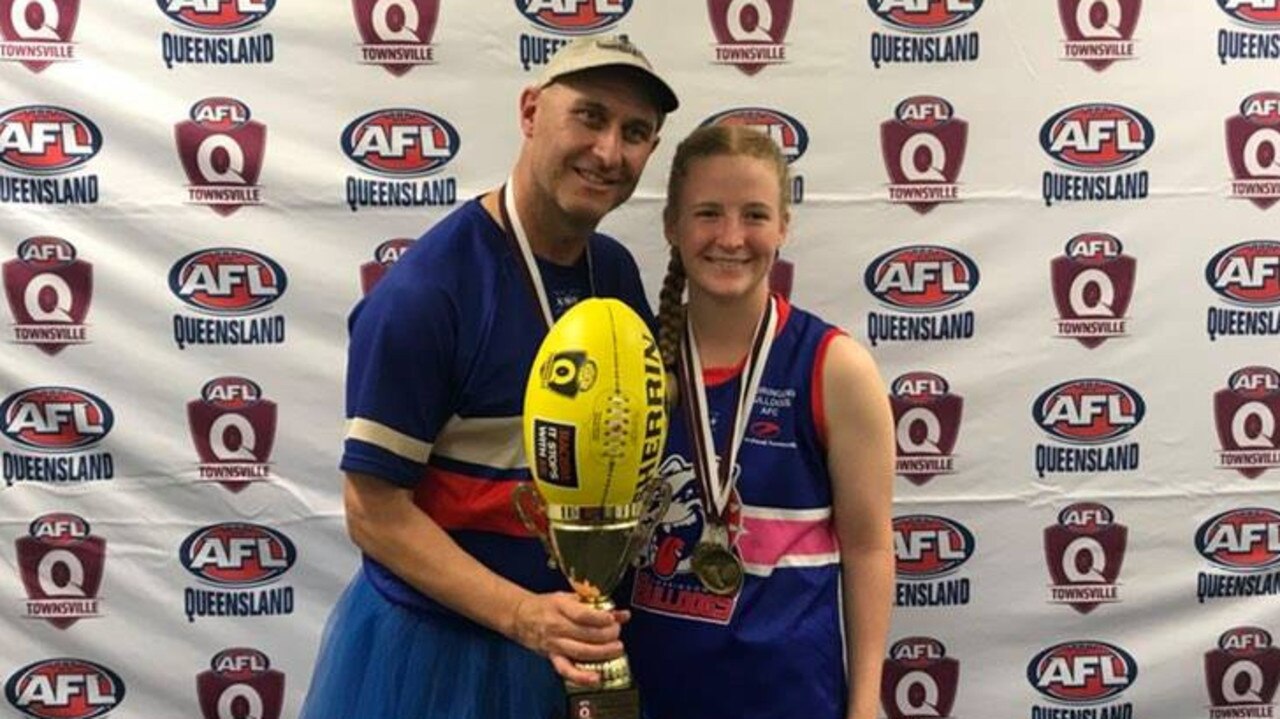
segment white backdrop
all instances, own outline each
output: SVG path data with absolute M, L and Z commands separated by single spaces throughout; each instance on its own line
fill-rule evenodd
M 637 256 L 654 300 L 666 257 L 657 226 L 667 165 L 677 139 L 704 120 L 749 122 L 772 132 L 790 152 L 801 195 L 784 257 L 794 265 L 793 299 L 869 343 L 896 398 L 902 475 L 897 481 L 899 589 L 882 701 L 885 717 L 1016 716 L 1035 718 L 1272 716 L 1280 659 L 1271 635 L 1280 629 L 1280 429 L 1280 232 L 1271 203 L 1280 196 L 1280 12 L 1267 0 L 1034 0 L 329 0 L 160 0 L 156 1 L 0 0 L 0 256 L 9 324 L 0 350 L 3 486 L 0 496 L 0 670 L 7 716 L 225 717 L 297 715 L 324 617 L 358 561 L 343 531 L 339 473 L 346 313 L 361 294 L 362 270 L 465 200 L 501 182 L 517 149 L 516 96 L 553 50 L 577 32 L 626 31 L 642 46 L 683 97 L 634 199 L 605 223 Z

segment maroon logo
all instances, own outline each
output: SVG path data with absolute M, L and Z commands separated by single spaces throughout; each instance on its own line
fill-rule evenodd
M 71 513 L 49 513 L 36 518 L 29 526 L 28 536 L 18 538 L 15 543 L 19 569 L 28 598 L 25 604 L 25 614 L 28 618 L 45 620 L 59 629 L 66 629 L 81 619 L 101 616 L 98 596 L 103 575 L 106 541 L 92 535 L 87 521 Z
M 80 344 L 88 341 L 85 321 L 92 295 L 92 265 L 77 258 L 76 248 L 70 243 L 57 237 L 39 236 L 26 239 L 16 249 L 17 258 L 4 263 L 0 268 L 6 295 L 13 318 L 14 341 L 21 344 L 32 344 L 47 354 L 54 355 L 70 344 Z
M 431 43 L 437 24 L 440 0 L 352 0 L 356 23 L 363 44 L 359 45 L 360 63 L 379 65 L 395 76 L 402 76 L 418 65 L 435 64 L 434 47 Z
M 927 213 L 940 203 L 960 200 L 957 181 L 963 163 L 967 141 L 967 122 L 956 117 L 952 105 L 945 99 L 933 96 L 914 96 L 903 100 L 895 107 L 894 118 L 881 124 L 882 155 L 890 181 L 888 189 L 890 202 L 906 204 L 919 213 Z
M 1075 339 L 1087 348 L 1093 349 L 1110 338 L 1126 336 L 1128 320 L 1125 316 L 1133 293 L 1136 262 L 1134 258 L 1124 255 L 1121 241 L 1107 233 L 1085 233 L 1074 237 L 1066 244 L 1064 255 L 1051 261 L 1052 294 L 1059 314 L 1056 324 L 1058 337 Z
M 732 64 L 747 75 L 754 75 L 768 65 L 787 62 L 784 41 L 791 18 L 793 0 L 707 0 L 710 19 L 717 44 L 714 48 L 716 64 Z
M 1228 630 L 1219 637 L 1218 646 L 1204 654 L 1205 681 L 1212 707 L 1237 712 L 1242 716 L 1268 716 L 1273 712 L 1272 704 L 1280 677 L 1280 649 L 1274 646 L 1270 633 L 1259 627 L 1243 626 Z M 1223 716 L 1237 715 L 1223 712 Z M 1211 716 L 1219 715 L 1211 711 Z
M 1057 523 L 1044 529 L 1044 554 L 1051 579 L 1050 598 L 1051 603 L 1067 604 L 1081 614 L 1088 614 L 1100 604 L 1119 601 L 1117 579 L 1123 563 L 1127 540 L 1127 527 L 1116 522 L 1112 510 L 1104 504 L 1081 502 L 1066 507 L 1058 514 Z
M 923 717 L 942 719 L 949 717 L 955 699 L 959 676 L 959 661 L 947 656 L 944 645 L 938 640 L 927 637 L 908 637 L 895 642 L 890 648 L 883 668 L 880 697 L 888 719 L 909 719 Z
M 256 719 L 280 719 L 283 702 L 285 674 L 271 667 L 268 657 L 261 651 L 250 648 L 228 648 L 215 655 L 211 661 L 211 668 L 197 675 L 196 684 L 198 699 L 204 719 L 229 719 L 233 717 L 252 717 Z
M 1101 72 L 1118 60 L 1134 59 L 1134 46 L 1133 37 L 1141 7 L 1141 0 L 1058 0 L 1059 15 L 1066 39 L 1063 45 L 1063 59 L 1081 62 L 1096 71 Z
M 410 247 L 414 244 L 415 240 L 407 238 L 395 238 L 384 241 L 374 250 L 374 259 L 360 266 L 360 280 L 363 295 L 367 295 L 382 278 L 390 267 L 397 262 Z
M 959 430 L 964 400 L 959 396 L 950 392 L 948 381 L 939 375 L 928 372 L 911 372 L 898 377 L 891 384 L 890 399 L 896 430 L 896 472 L 914 484 L 923 485 L 939 474 L 954 473 L 953 452 Z
M 1247 478 L 1254 479 L 1268 469 L 1280 467 L 1280 430 L 1277 426 L 1277 418 L 1280 414 L 1280 372 L 1266 366 L 1250 366 L 1235 371 L 1228 379 L 1228 386 L 1214 393 L 1214 409 L 1216 430 L 1222 448 L 1219 453 L 1219 468 L 1234 469 Z
M 1247 97 L 1242 101 L 1239 114 L 1226 119 L 1225 129 L 1228 158 L 1234 178 L 1231 184 L 1231 197 L 1248 199 L 1261 209 L 1269 209 L 1280 197 L 1280 92 L 1259 92 Z
M 201 479 L 217 481 L 233 492 L 241 491 L 248 482 L 264 480 L 270 477 L 270 456 L 275 437 L 277 414 L 276 403 L 262 398 L 260 386 L 251 380 L 236 376 L 225 376 L 208 381 L 202 389 L 200 399 L 189 402 L 187 408 L 189 428 L 200 460 L 199 473 Z
M 120 676 L 110 669 L 90 661 L 72 658 L 50 658 L 27 665 L 10 676 L 5 685 L 5 696 L 9 703 L 26 717 L 33 719 L 92 719 L 106 715 L 118 708 L 126 693 L 126 687 Z
M 175 124 L 175 137 L 179 156 L 188 181 L 188 203 L 208 206 L 220 215 L 227 216 L 244 206 L 262 204 L 261 187 L 257 184 L 262 167 L 265 148 L 266 126 L 251 119 L 249 107 L 239 100 L 223 97 L 210 97 L 195 103 L 190 110 L 190 119 Z
M 0 0 L 0 59 L 19 62 L 33 72 L 39 73 L 55 62 L 75 60 L 75 48 L 72 38 L 78 17 L 79 0 Z

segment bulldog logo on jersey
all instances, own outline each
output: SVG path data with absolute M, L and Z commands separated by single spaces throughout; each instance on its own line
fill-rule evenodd
M 1197 596 L 1199 603 L 1219 598 L 1280 595 L 1280 510 L 1260 507 L 1243 507 L 1225 511 L 1208 519 L 1197 529 L 1194 540 L 1195 550 L 1219 572 L 1199 572 L 1197 579 Z
M 109 452 L 94 451 L 114 427 L 114 412 L 104 400 L 86 391 L 64 386 L 40 386 L 17 391 L 0 402 L 0 432 L 18 448 L 17 452 L 4 451 L 2 455 L 4 480 L 10 485 L 18 481 L 60 483 L 108 480 L 114 478 L 114 460 Z
M 245 522 L 225 522 L 200 528 L 185 538 L 179 549 L 179 559 L 183 567 L 201 583 L 214 589 L 187 587 L 184 592 L 185 612 L 191 623 L 198 617 L 220 616 L 243 617 L 286 615 L 294 611 L 294 592 L 292 586 L 269 586 L 279 582 L 296 562 L 297 552 L 291 540 L 280 531 L 266 526 Z
M 1280 467 L 1280 429 L 1277 425 L 1277 418 L 1280 414 L 1280 372 L 1266 366 L 1250 366 L 1234 371 L 1229 378 L 1226 387 L 1214 393 L 1214 410 L 1216 431 L 1222 448 L 1218 454 L 1220 468 L 1235 470 L 1248 479 L 1254 479 L 1267 470 Z
M 1064 707 L 1077 708 L 1089 707 L 1099 716 L 1122 717 L 1132 716 L 1132 703 L 1117 701 L 1122 694 L 1134 684 L 1138 674 L 1138 664 L 1130 653 L 1118 646 L 1098 640 L 1075 640 L 1047 647 L 1035 655 L 1028 664 L 1026 675 L 1029 682 L 1041 695 L 1056 705 L 1033 706 L 1032 717 L 1053 716 L 1062 712 Z
M 519 37 L 519 54 L 521 65 L 525 71 L 536 70 L 548 63 L 557 51 L 577 36 L 601 34 L 621 21 L 631 10 L 634 0 L 514 0 L 516 10 L 539 31 L 550 34 L 532 35 L 522 33 Z
M 418 65 L 435 64 L 433 37 L 438 19 L 440 0 L 352 0 L 357 28 L 362 42 L 359 46 L 361 64 L 379 65 L 394 76 L 402 76 Z
M 228 216 L 244 206 L 262 204 L 262 189 L 257 183 L 262 169 L 266 138 L 266 126 L 250 117 L 249 107 L 241 101 L 226 97 L 211 97 L 199 101 L 192 106 L 189 119 L 175 124 L 175 138 L 179 157 L 188 180 L 188 204 L 206 205 L 222 216 Z
M 367 295 L 385 274 L 416 241 L 410 238 L 392 238 L 381 243 L 375 248 L 372 261 L 360 265 L 360 280 L 362 295 Z
M 5 696 L 11 706 L 25 717 L 32 719 L 96 719 L 118 709 L 126 694 L 126 687 L 120 676 L 109 668 L 91 661 L 73 658 L 60 657 L 38 661 L 18 669 L 5 682 Z
M 888 656 L 883 666 L 880 694 L 881 704 L 888 719 L 912 719 L 922 717 L 933 719 L 948 719 L 957 694 L 960 666 L 958 660 L 947 656 L 945 645 L 933 637 L 914 636 L 898 640 L 888 649 Z
M 933 515 L 918 514 L 898 517 L 893 520 L 896 572 L 895 604 L 899 607 L 928 607 L 964 605 L 969 603 L 971 591 L 968 577 L 950 577 L 972 557 L 975 547 L 974 536 L 965 526 L 952 519 Z
M 975 316 L 972 310 L 958 310 L 959 305 L 978 287 L 980 276 L 977 264 L 965 254 L 953 248 L 935 245 L 910 245 L 891 250 L 874 259 L 864 273 L 864 287 L 884 306 L 895 313 L 869 311 L 867 334 L 872 347 L 884 341 L 939 341 L 973 338 L 975 329 Z
M 968 123 L 956 117 L 952 105 L 943 98 L 931 96 L 914 96 L 902 100 L 894 110 L 894 119 L 883 122 L 880 129 L 882 155 L 889 178 L 888 197 L 889 202 L 906 204 L 919 213 L 925 214 L 942 202 L 953 202 L 961 199 L 957 181 L 963 163 L 967 141 Z
M 79 0 L 0 0 L 0 60 L 19 62 L 32 72 L 39 73 L 55 62 L 75 61 L 75 45 L 72 40 L 79 10 Z
M 19 175 L 0 175 L 0 202 L 20 204 L 43 204 L 56 205 L 97 203 L 99 198 L 99 183 L 97 174 L 68 174 L 84 168 L 103 148 L 103 135 L 95 123 L 87 117 L 73 110 L 51 105 L 27 105 L 11 108 L 0 113 L 0 169 Z
M 189 429 L 200 460 L 199 475 L 201 479 L 217 481 L 232 492 L 240 492 L 250 482 L 270 479 L 270 456 L 276 433 L 277 407 L 275 403 L 264 398 L 257 382 L 242 377 L 225 376 L 208 381 L 201 390 L 200 399 L 190 401 L 187 406 Z
M 707 7 L 716 43 L 713 47 L 715 64 L 732 64 L 748 76 L 755 75 L 768 65 L 787 62 L 785 39 L 791 18 L 793 0 L 707 0 Z
M 774 141 L 781 151 L 788 164 L 791 177 L 791 200 L 793 204 L 801 204 L 804 198 L 804 177 L 795 172 L 794 163 L 804 155 L 809 145 L 809 137 L 806 128 L 795 118 L 779 110 L 760 107 L 743 107 L 726 110 L 713 115 L 702 122 L 700 126 L 733 125 L 741 125 L 760 131 Z
M 873 32 L 869 45 L 872 65 L 878 69 L 886 63 L 947 63 L 970 62 L 978 59 L 980 52 L 980 35 L 977 31 L 959 32 L 982 8 L 984 0 L 867 0 L 870 9 L 893 34 Z
M 1136 270 L 1136 259 L 1126 255 L 1119 239 L 1107 233 L 1091 232 L 1075 236 L 1067 242 L 1063 256 L 1052 259 L 1050 270 L 1052 293 L 1059 316 L 1055 323 L 1057 337 L 1076 340 L 1089 349 L 1096 348 L 1108 339 L 1127 336 L 1128 319 L 1126 315 L 1133 293 Z
M 56 512 L 39 516 L 29 524 L 28 535 L 15 540 L 18 568 L 28 599 L 23 603 L 26 618 L 45 620 L 58 629 L 66 629 L 81 619 L 102 616 L 99 595 L 103 574 L 106 546 L 104 538 L 92 535 L 89 523 L 75 514 Z
M 161 35 L 162 56 L 167 68 L 172 70 L 175 64 L 220 65 L 234 65 L 271 63 L 274 59 L 274 37 L 269 33 L 250 34 L 275 8 L 278 0 L 156 0 L 158 7 L 184 34 L 166 32 Z
M 1215 0 L 1219 6 L 1236 24 L 1249 29 L 1245 31 L 1220 29 L 1218 35 L 1218 55 L 1222 64 L 1226 64 L 1228 60 L 1251 59 L 1280 59 L 1280 8 L 1274 0 Z
M 288 286 L 288 277 L 281 265 L 264 254 L 243 248 L 215 247 L 196 251 L 181 258 L 170 269 L 167 282 L 171 293 L 197 315 L 174 314 L 173 319 L 174 341 L 181 350 L 190 346 L 279 344 L 285 341 L 286 322 L 284 315 L 267 313 L 284 294 Z
M 954 473 L 954 448 L 960 425 L 964 399 L 950 391 L 949 384 L 945 378 L 934 373 L 917 371 L 904 374 L 895 379 L 890 385 L 890 401 L 896 429 L 896 473 L 919 487 L 940 474 Z
M 1254 626 L 1240 626 L 1225 631 L 1218 639 L 1217 647 L 1204 654 L 1204 668 L 1206 684 L 1211 704 L 1208 714 L 1208 719 L 1222 719 L 1239 716 L 1270 716 L 1274 714 L 1274 701 L 1277 685 L 1280 681 L 1280 649 L 1274 646 L 1271 634 L 1264 629 Z
M 1123 563 L 1127 541 L 1127 527 L 1116 522 L 1113 511 L 1105 505 L 1093 502 L 1080 502 L 1065 507 L 1058 515 L 1056 524 L 1045 528 L 1043 533 L 1044 553 L 1051 580 L 1049 603 L 1068 605 L 1081 614 L 1087 614 L 1102 604 L 1120 601 L 1117 579 Z
M 1037 425 L 1054 441 L 1068 446 L 1040 443 L 1035 447 L 1035 466 L 1040 478 L 1052 473 L 1131 471 L 1138 469 L 1141 446 L 1136 442 L 1120 443 L 1141 421 L 1145 414 L 1145 402 L 1137 391 L 1117 381 L 1099 378 L 1082 378 L 1059 383 L 1042 392 L 1033 403 L 1032 416 Z
M 16 250 L 17 258 L 0 265 L 6 297 L 13 317 L 13 341 L 20 344 L 32 344 L 50 356 L 56 354 L 69 345 L 88 343 L 88 328 L 85 322 L 92 295 L 92 265 L 78 258 L 75 247 L 64 239 L 46 236 L 37 236 L 21 241 Z
M 1220 336 L 1280 336 L 1280 242 L 1272 240 L 1252 240 L 1235 244 L 1216 253 L 1206 265 L 1205 276 L 1208 286 L 1232 307 L 1208 307 L 1207 328 L 1210 339 L 1215 340 Z
M 1064 42 L 1062 59 L 1081 62 L 1097 72 L 1103 71 L 1118 60 L 1131 60 L 1135 58 L 1133 35 L 1136 28 L 1141 7 L 1141 0 L 1058 0 L 1059 15 L 1066 38 Z
M 388 108 L 370 112 L 356 118 L 345 127 L 341 139 L 341 149 L 347 158 L 366 172 L 387 179 L 367 179 L 351 176 L 346 179 L 346 201 L 353 213 L 361 207 L 411 207 L 453 205 L 457 198 L 456 177 L 432 177 L 443 170 L 458 154 L 461 143 L 459 132 L 447 120 L 429 112 L 410 108 Z
M 1237 199 L 1247 199 L 1262 210 L 1270 208 L 1280 197 L 1280 92 L 1257 92 L 1242 100 L 1239 114 L 1228 118 L 1225 124 L 1225 132 L 1228 158 L 1234 179 L 1231 183 L 1230 196 Z
M 1155 136 L 1154 126 L 1145 116 L 1133 109 L 1113 103 L 1088 103 L 1069 107 L 1054 114 L 1042 126 L 1038 138 L 1045 153 L 1064 169 L 1080 174 L 1046 171 L 1042 179 L 1042 195 L 1046 206 L 1065 201 L 1109 201 L 1141 199 L 1149 195 L 1149 176 L 1146 170 L 1123 172 L 1151 149 Z
M 266 654 L 256 649 L 241 647 L 223 649 L 211 658 L 210 667 L 196 676 L 197 695 L 202 715 L 206 719 L 226 719 L 239 715 L 232 708 L 239 705 L 247 716 L 257 719 L 280 719 L 284 698 L 285 675 L 272 667 Z

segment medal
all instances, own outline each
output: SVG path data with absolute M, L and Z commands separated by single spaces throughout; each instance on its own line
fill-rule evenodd
M 499 208 L 504 231 L 522 275 L 547 329 L 554 325 L 555 319 L 551 309 L 546 290 L 527 236 L 516 210 L 513 178 L 509 178 L 499 192 Z M 589 238 L 585 248 L 590 296 L 596 296 L 595 280 L 593 272 Z
M 691 560 L 692 569 L 705 588 L 712 593 L 723 596 L 737 595 L 743 584 L 743 567 L 739 559 L 728 547 L 715 542 L 702 541 L 695 546 Z

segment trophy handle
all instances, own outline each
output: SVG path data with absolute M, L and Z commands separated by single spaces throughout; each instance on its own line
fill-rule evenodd
M 547 564 L 549 568 L 555 569 L 557 565 L 554 552 L 549 539 L 549 523 L 546 504 L 541 495 L 537 493 L 531 482 L 520 482 L 513 491 L 513 503 L 517 516 L 528 530 L 539 539 L 548 557 Z
M 643 510 L 634 532 L 631 565 L 638 568 L 641 564 L 645 546 L 657 525 L 666 514 L 672 500 L 672 490 L 668 482 L 659 476 L 650 480 L 649 487 L 644 490 L 640 500 Z

